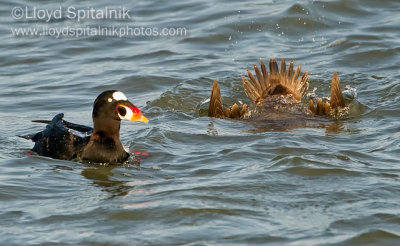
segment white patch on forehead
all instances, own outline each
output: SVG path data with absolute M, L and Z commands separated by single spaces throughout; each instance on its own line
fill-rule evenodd
M 125 101 L 128 100 L 126 96 L 122 92 L 118 91 L 117 91 L 115 92 L 114 92 L 112 96 L 114 100 L 118 101 L 125 100 Z
M 112 98 L 108 98 L 108 102 L 112 102 L 114 100 Z

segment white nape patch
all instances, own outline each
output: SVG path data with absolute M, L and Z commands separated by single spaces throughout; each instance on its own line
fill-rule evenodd
M 117 91 L 115 92 L 114 92 L 112 96 L 114 100 L 119 101 L 124 100 L 124 101 L 128 100 L 124 93 L 120 92 L 121 91 Z
M 108 98 L 108 102 L 112 102 L 114 100 L 112 98 Z

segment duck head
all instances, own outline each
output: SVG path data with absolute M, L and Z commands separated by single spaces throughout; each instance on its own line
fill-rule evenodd
M 109 90 L 101 93 L 96 99 L 93 106 L 92 119 L 93 117 L 95 131 L 98 130 L 103 130 L 103 128 L 115 128 L 112 126 L 118 126 L 119 131 L 120 120 L 128 120 L 134 122 L 139 122 L 148 123 L 149 121 L 135 105 L 128 100 L 124 93 L 116 90 Z

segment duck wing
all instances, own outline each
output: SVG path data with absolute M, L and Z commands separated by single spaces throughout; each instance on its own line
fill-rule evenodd
M 245 103 L 242 107 L 242 109 L 240 109 L 238 105 L 235 103 L 232 107 L 228 107 L 225 111 L 225 114 L 223 109 L 221 95 L 220 91 L 220 87 L 217 81 L 215 79 L 210 99 L 210 103 L 208 115 L 209 117 L 222 118 L 226 117 L 227 118 L 243 118 L 243 117 L 246 112 L 247 106 Z
M 94 128 L 87 126 L 73 123 L 63 120 L 62 121 L 65 127 L 81 132 L 92 132 Z M 53 121 L 47 120 L 33 120 L 32 122 L 38 123 L 49 124 Z
M 330 104 L 332 108 L 343 107 L 345 107 L 345 100 L 344 100 L 342 92 L 339 78 L 337 73 L 335 73 L 332 80 L 331 87 L 331 95 Z
M 224 114 L 223 112 L 221 95 L 220 91 L 220 87 L 217 81 L 218 80 L 215 80 L 213 86 L 210 99 L 210 103 L 208 115 L 209 117 L 222 118 L 223 118 Z
M 340 114 L 341 115 L 345 114 L 348 110 L 348 106 L 347 108 L 345 102 L 342 92 L 339 77 L 337 73 L 335 73 L 332 79 L 331 85 L 331 89 L 330 102 L 326 101 L 325 104 L 322 99 L 318 99 L 316 104 L 316 106 L 310 98 L 309 104 L 309 108 L 314 114 L 319 115 L 325 115 L 331 118 L 340 118 Z
M 83 148 L 89 141 L 93 128 L 72 123 L 63 120 L 64 114 L 60 113 L 55 116 L 51 121 L 33 121 L 47 124 L 46 129 L 35 134 L 24 136 L 25 139 L 30 139 L 36 143 L 32 150 L 40 155 L 60 159 L 71 160 L 77 158 L 81 152 Z

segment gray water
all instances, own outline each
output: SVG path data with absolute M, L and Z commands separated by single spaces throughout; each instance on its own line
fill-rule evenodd
M 118 1 L 18 1 L 2 0 L 0 17 L 0 245 L 194 245 L 398 245 L 400 241 L 400 165 L 399 161 L 400 69 L 400 3 L 396 0 L 268 1 Z M 293 59 L 311 74 L 310 88 L 319 96 L 329 96 L 332 74 L 338 71 L 343 89 L 346 85 L 357 90 L 357 101 L 361 110 L 348 119 L 308 128 L 273 129 L 243 122 L 208 118 L 201 103 L 209 97 L 213 81 L 217 78 L 221 86 L 224 103 L 228 104 L 241 100 L 248 103 L 241 85 L 241 77 L 258 62 L 281 57 Z M 150 120 L 149 124 L 122 123 L 121 140 L 131 151 L 149 153 L 136 165 L 114 166 L 89 165 L 29 155 L 32 143 L 16 136 L 41 131 L 45 126 L 30 121 L 36 119 L 51 119 L 56 113 L 63 112 L 67 121 L 91 125 L 92 103 L 98 94 L 107 89 L 120 89 L 137 105 Z M 163 37 L 14 37 L 9 29 L 23 27 L 57 27 L 99 25 L 107 26 L 184 27 L 187 35 Z M 49 21 L 11 18 L 11 10 L 16 6 L 44 9 L 64 7 L 84 8 L 125 7 L 131 11 L 131 20 L 95 20 L 53 19 Z

